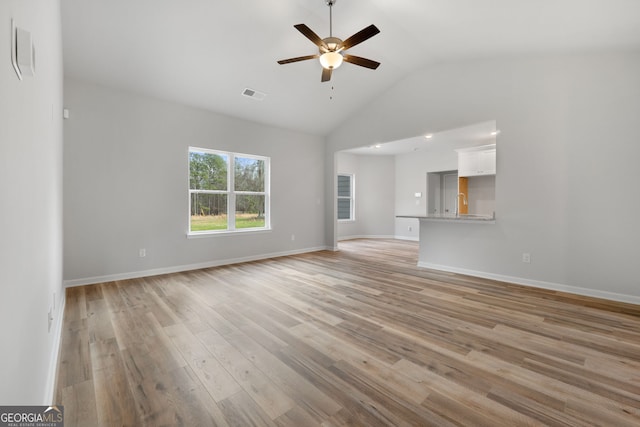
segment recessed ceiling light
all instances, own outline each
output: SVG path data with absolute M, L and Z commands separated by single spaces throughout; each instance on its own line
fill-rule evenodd
M 378 149 L 382 147 L 382 146 L 381 144 L 377 144 L 373 146 L 375 147 L 374 148 Z
M 433 138 L 433 134 L 429 134 L 425 135 L 426 140 L 427 139 L 429 139 Z

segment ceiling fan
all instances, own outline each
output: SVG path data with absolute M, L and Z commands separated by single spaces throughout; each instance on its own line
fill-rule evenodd
M 369 59 L 347 54 L 343 52 L 381 32 L 375 25 L 371 25 L 363 29 L 345 40 L 344 41 L 332 35 L 332 8 L 337 0 L 324 0 L 330 9 L 330 32 L 329 37 L 322 39 L 305 24 L 298 24 L 293 26 L 312 42 L 319 47 L 319 54 L 303 56 L 276 61 L 282 65 L 312 59 L 318 58 L 323 68 L 321 78 L 322 82 L 330 81 L 333 70 L 337 68 L 345 61 L 356 65 L 375 70 L 381 63 Z

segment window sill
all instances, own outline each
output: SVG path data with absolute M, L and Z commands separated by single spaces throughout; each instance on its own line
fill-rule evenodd
M 273 230 L 270 228 L 262 228 L 258 229 L 249 229 L 231 230 L 211 231 L 195 232 L 191 232 L 187 233 L 187 239 L 215 237 L 216 236 L 227 236 L 245 234 L 258 234 L 269 233 Z
M 337 220 L 338 223 L 354 223 L 357 221 L 354 219 L 348 219 L 343 220 Z

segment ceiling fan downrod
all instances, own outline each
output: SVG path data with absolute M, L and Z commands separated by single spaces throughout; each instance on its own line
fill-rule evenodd
M 338 0 L 325 0 L 325 3 L 329 6 L 330 10 L 330 29 L 329 36 L 331 39 L 332 35 L 332 7 L 336 2 Z

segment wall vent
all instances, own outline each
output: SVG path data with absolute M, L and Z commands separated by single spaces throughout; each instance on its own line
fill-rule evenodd
M 266 96 L 266 94 L 249 88 L 245 88 L 242 93 L 242 95 L 256 100 L 263 100 Z

